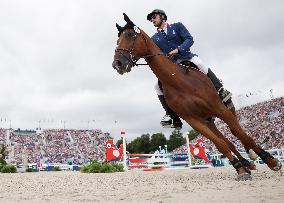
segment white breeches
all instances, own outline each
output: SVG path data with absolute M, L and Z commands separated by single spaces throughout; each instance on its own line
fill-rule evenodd
M 194 63 L 200 70 L 202 72 L 206 75 L 207 75 L 208 71 L 208 69 L 199 57 L 195 56 L 190 60 L 190 61 Z M 155 89 L 158 95 L 163 95 L 163 93 L 159 87 L 158 82 L 155 85 Z
M 208 71 L 208 69 L 201 59 L 199 57 L 195 56 L 190 60 L 190 61 L 194 63 L 200 70 L 202 72 L 206 75 L 207 75 Z
M 163 95 L 163 93 L 160 88 L 158 84 L 158 81 L 155 85 L 155 88 L 157 95 Z

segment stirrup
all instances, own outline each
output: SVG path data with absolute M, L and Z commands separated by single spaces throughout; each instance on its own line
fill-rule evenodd
M 222 102 L 226 102 L 227 101 L 232 97 L 232 93 L 229 93 L 222 101 Z
M 182 128 L 181 126 L 178 126 L 172 123 L 169 123 L 161 121 L 160 123 L 163 128 L 173 128 L 178 129 L 178 130 Z
M 182 129 L 182 124 L 179 124 L 175 123 L 171 120 L 167 121 L 161 121 L 160 123 L 163 128 L 174 128 L 178 130 Z
M 163 128 L 173 128 L 171 127 L 173 123 L 173 121 L 170 117 L 169 115 L 165 115 L 160 123 Z
M 234 109 L 235 108 L 233 103 L 231 99 L 230 99 L 225 102 L 222 103 L 229 109 Z
M 173 124 L 168 124 L 160 122 L 161 126 L 164 128 L 173 128 Z
M 164 128 L 174 128 L 178 130 L 183 129 L 179 126 L 176 126 L 172 124 L 168 125 L 162 125 L 162 124 L 160 125 Z
M 232 93 L 222 87 L 218 90 L 218 94 L 221 98 L 223 103 L 225 103 L 232 97 Z M 223 98 L 222 97 L 223 95 L 222 94 L 223 92 L 227 92 L 230 93 Z

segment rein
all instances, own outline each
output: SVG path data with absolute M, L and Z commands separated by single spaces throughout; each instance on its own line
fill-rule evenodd
M 147 41 L 145 37 L 142 33 L 139 33 L 135 32 L 135 37 L 133 41 L 132 46 L 130 50 L 128 49 L 122 48 L 118 48 L 114 51 L 116 52 L 118 51 L 121 55 L 131 62 L 133 66 L 146 65 L 148 65 L 148 63 L 144 64 L 141 64 L 137 63 L 139 59 L 135 59 L 133 52 L 135 46 L 135 42 L 137 38 L 138 34 L 141 34 L 145 43 L 147 49 L 146 53 L 148 53 L 149 49 L 147 45 Z M 149 58 L 161 55 L 166 55 L 162 53 L 157 53 L 159 54 L 147 54 L 141 57 L 142 58 Z M 130 56 L 130 58 L 126 55 L 122 52 L 127 52 Z

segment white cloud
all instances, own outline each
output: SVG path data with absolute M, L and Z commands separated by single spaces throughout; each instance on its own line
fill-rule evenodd
M 283 68 L 284 42 L 283 15 L 284 5 L 283 1 L 247 1 L 243 0 L 235 2 L 222 0 L 210 1 L 180 1 L 176 3 L 168 0 L 158 1 L 113 1 L 107 0 L 102 2 L 92 1 L 71 1 L 67 0 L 47 1 L 12 1 L 0 2 L 0 118 L 11 119 L 13 128 L 33 128 L 37 126 L 40 119 L 43 127 L 63 127 L 62 121 L 66 120 L 66 126 L 72 128 L 87 128 L 89 122 L 89 127 L 98 127 L 111 132 L 114 137 L 118 136 L 120 130 L 124 130 L 132 137 L 146 133 L 163 132 L 169 134 L 170 130 L 160 129 L 159 122 L 164 113 L 159 103 L 153 87 L 156 81 L 155 77 L 148 67 L 135 67 L 130 74 L 119 76 L 111 67 L 117 36 L 115 23 L 124 24 L 122 13 L 126 12 L 135 23 L 150 35 L 156 30 L 146 19 L 146 14 L 155 8 L 161 8 L 167 11 L 169 22 L 181 21 L 187 26 L 195 40 L 193 49 L 216 73 L 225 83 L 226 87 L 236 95 L 257 91 L 266 96 L 271 88 L 277 96 L 284 95 Z M 8 121 L 0 123 L 2 127 L 8 125 Z M 260 96 L 255 100 L 261 100 L 265 96 Z

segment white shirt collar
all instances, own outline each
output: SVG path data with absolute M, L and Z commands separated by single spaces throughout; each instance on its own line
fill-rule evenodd
M 164 31 L 167 35 L 167 30 L 170 25 L 169 23 L 166 23 L 165 27 L 162 29 L 158 28 L 157 30 L 160 31 L 164 30 Z

